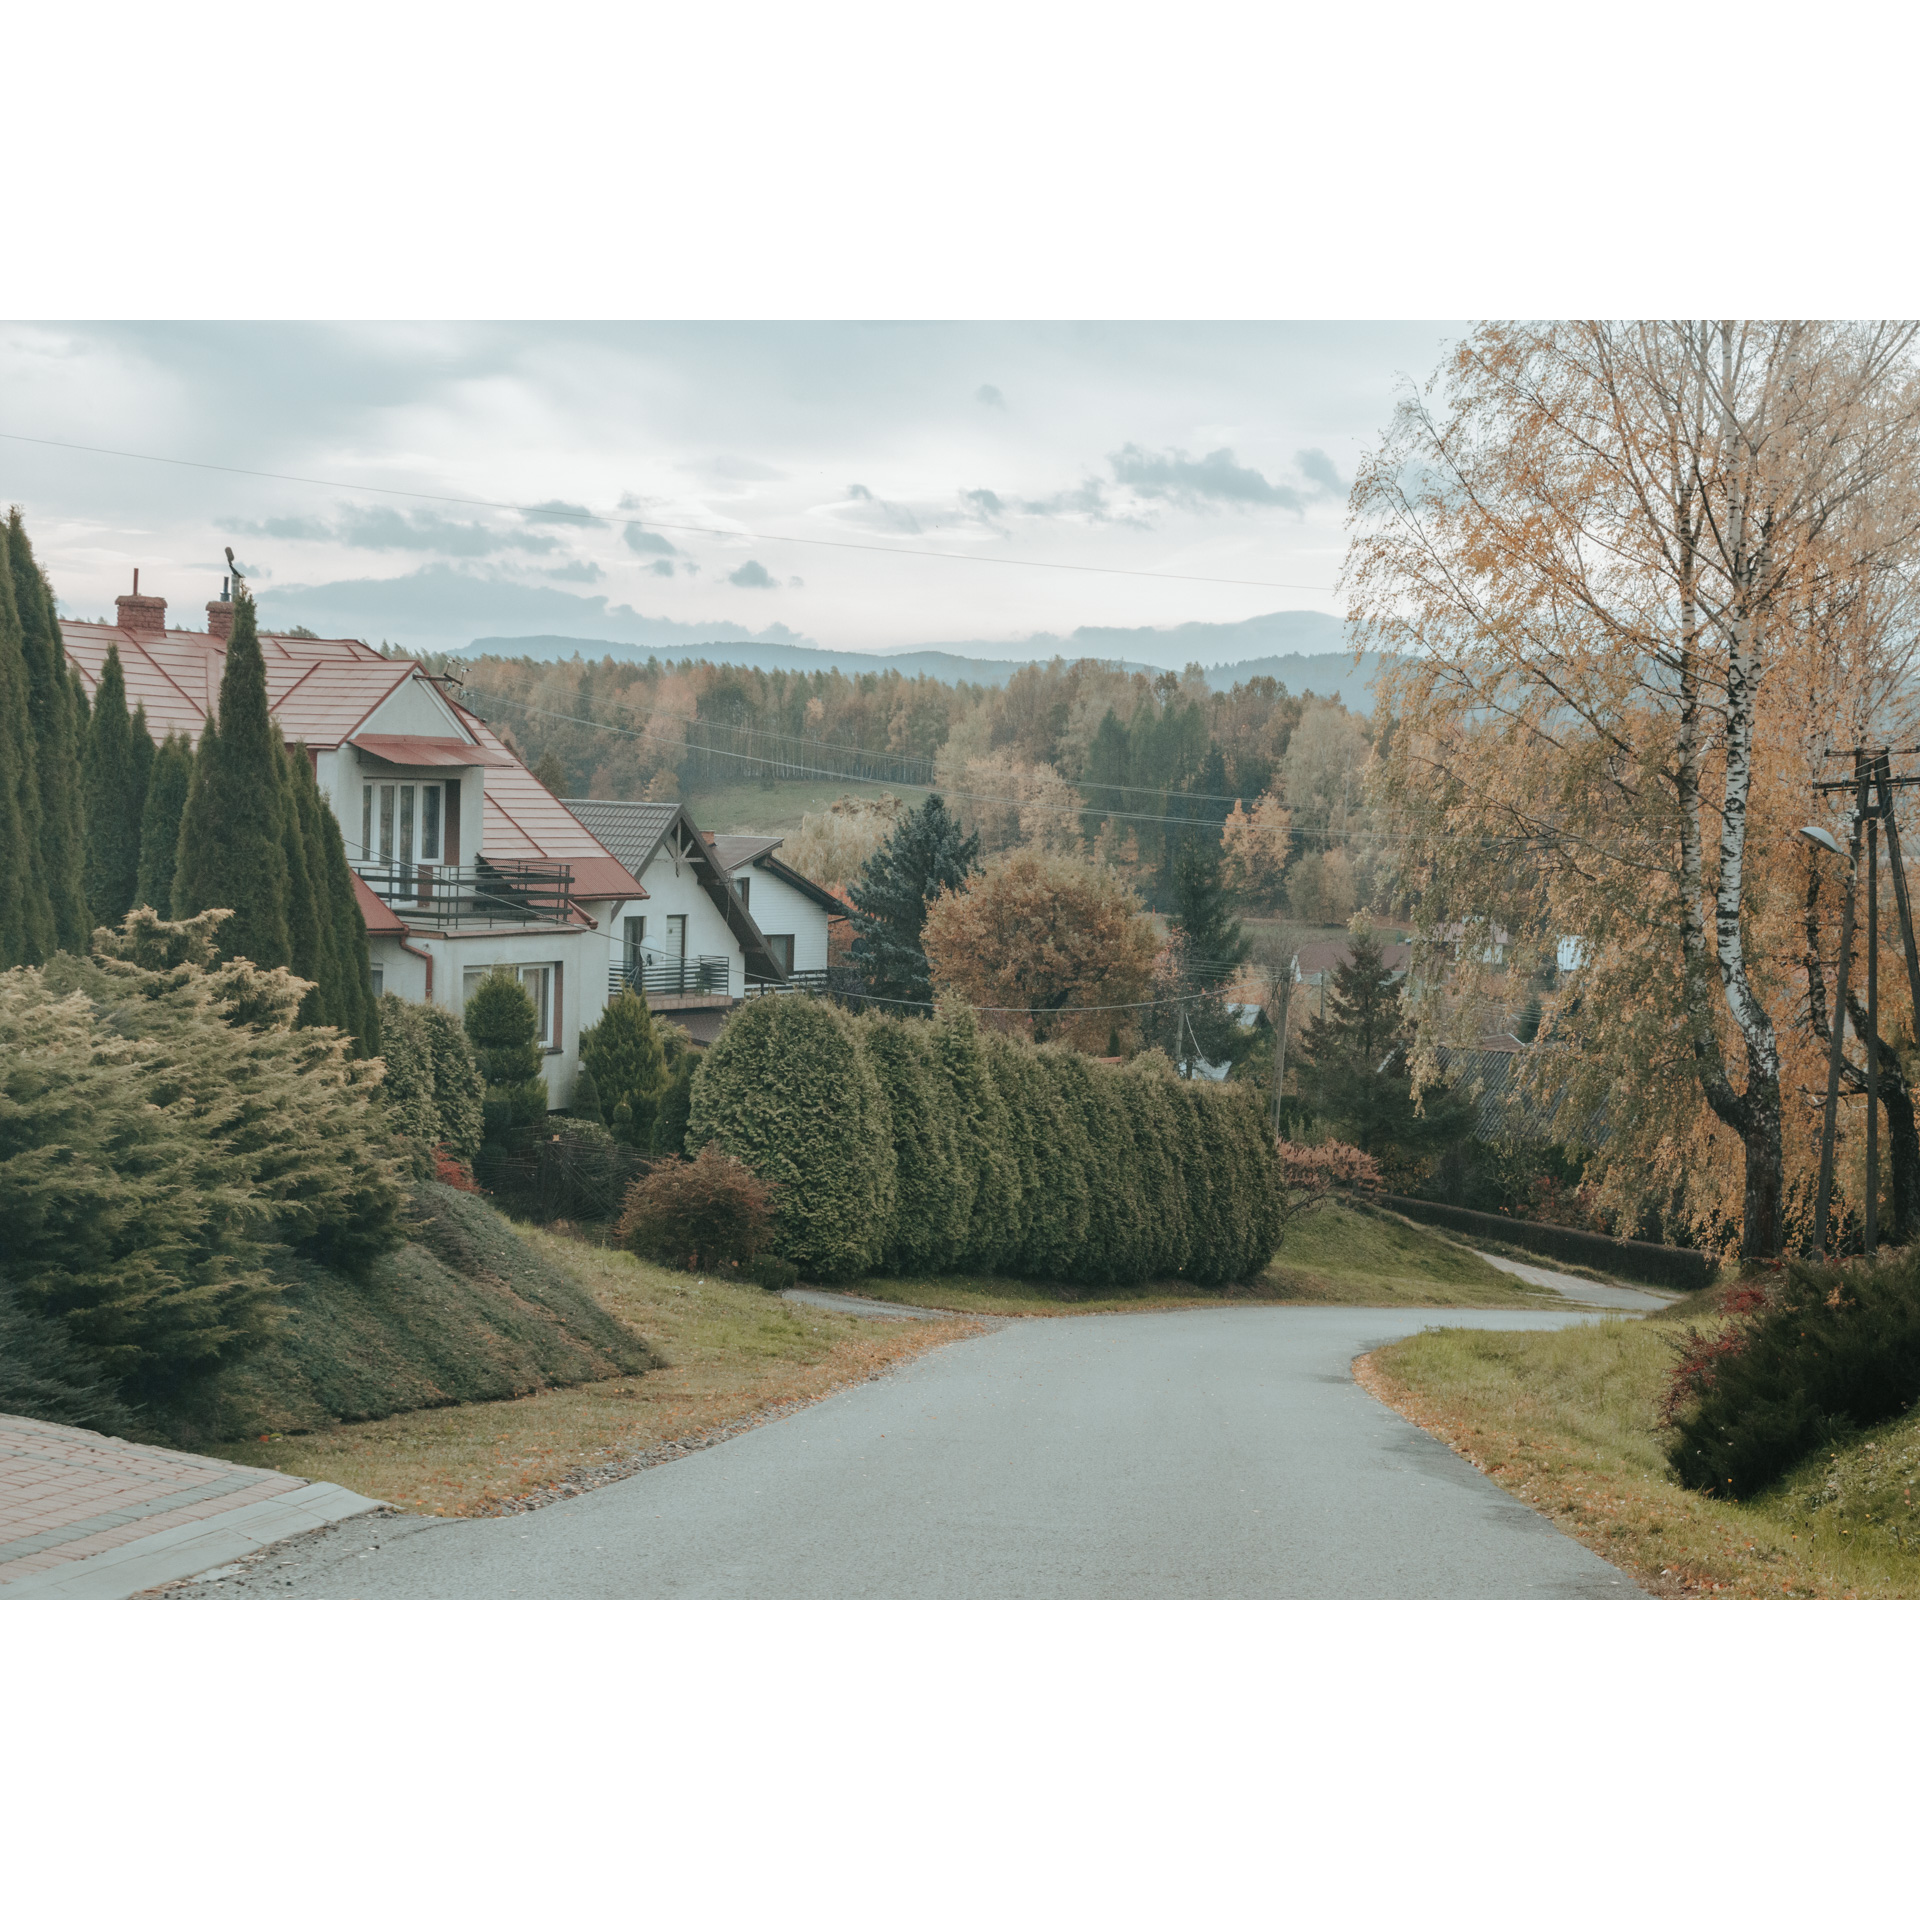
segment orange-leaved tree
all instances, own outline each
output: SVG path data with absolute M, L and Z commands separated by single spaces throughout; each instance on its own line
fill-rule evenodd
M 1115 1034 L 1126 1035 L 1138 1019 L 1138 1004 L 1148 1000 L 1157 939 L 1139 899 L 1109 867 L 1017 848 L 975 874 L 964 889 L 942 894 L 928 909 L 923 940 L 936 990 L 952 991 L 1007 1030 L 1030 1031 L 1040 1040 L 1055 1039 L 1094 1054 L 1105 1054 Z

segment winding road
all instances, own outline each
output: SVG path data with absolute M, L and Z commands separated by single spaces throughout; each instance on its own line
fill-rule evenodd
M 1530 1330 L 1572 1323 L 1580 1314 L 1291 1306 L 1017 1320 L 935 1350 L 904 1369 L 681 1460 L 523 1515 L 478 1521 L 367 1514 L 178 1592 L 195 1598 L 1643 1598 L 1634 1583 L 1360 1389 L 1349 1371 L 1357 1354 L 1435 1324 Z

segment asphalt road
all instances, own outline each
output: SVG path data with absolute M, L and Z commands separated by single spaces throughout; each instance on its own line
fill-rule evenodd
M 905 1369 L 691 1456 L 522 1516 L 466 1521 L 371 1515 L 278 1550 L 245 1570 L 189 1590 L 204 1598 L 725 1598 L 1629 1598 L 1640 1589 L 1356 1386 L 1349 1369 L 1358 1352 L 1438 1323 L 1542 1329 L 1579 1315 L 1290 1307 L 1024 1320 L 936 1350 Z

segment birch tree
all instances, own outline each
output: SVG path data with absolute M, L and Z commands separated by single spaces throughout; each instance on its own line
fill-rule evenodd
M 1806 1133 L 1803 1110 L 1783 1120 L 1782 1045 L 1814 1051 L 1806 1026 L 1803 861 L 1786 851 L 1823 753 L 1875 723 L 1902 683 L 1900 623 L 1862 618 L 1862 582 L 1906 576 L 1920 530 L 1920 404 L 1912 325 L 1674 321 L 1481 326 L 1425 392 L 1408 395 L 1353 491 L 1356 538 L 1346 577 L 1357 630 L 1400 656 L 1381 691 L 1396 722 L 1375 784 L 1402 838 L 1401 875 L 1428 933 L 1496 921 L 1515 933 L 1509 984 L 1526 979 L 1555 935 L 1578 935 L 1586 957 L 1578 1006 L 1543 1059 L 1569 1092 L 1561 1123 L 1572 1129 L 1606 1103 L 1615 1197 L 1665 1181 L 1692 1189 L 1686 1210 L 1698 1228 L 1733 1227 L 1746 1257 L 1776 1256 L 1785 1236 L 1787 1136 Z M 1421 998 L 1426 1069 L 1449 1012 L 1474 1004 L 1493 942 L 1428 938 L 1422 964 L 1435 986 L 1452 960 L 1452 990 Z M 1738 1145 L 1738 1207 L 1719 1208 L 1712 1171 L 1720 1139 Z

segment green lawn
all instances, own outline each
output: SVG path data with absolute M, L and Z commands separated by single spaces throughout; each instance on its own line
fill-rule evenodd
M 1361 1383 L 1655 1593 L 1742 1597 L 1920 1597 L 1920 1533 L 1912 1520 L 1916 1478 L 1920 1480 L 1920 1414 L 1910 1415 L 1804 1465 L 1766 1496 L 1739 1505 L 1684 1490 L 1668 1471 L 1657 1412 L 1662 1388 L 1674 1364 L 1676 1322 L 1713 1317 L 1714 1297 L 1697 1295 L 1642 1321 L 1614 1321 L 1539 1332 L 1433 1330 L 1365 1356 L 1355 1367 Z
M 901 785 L 881 785 L 863 782 L 821 780 L 768 782 L 746 781 L 702 787 L 687 794 L 686 803 L 697 824 L 705 831 L 716 833 L 759 832 L 784 834 L 796 831 L 805 813 L 826 811 L 839 798 L 870 799 L 893 793 L 909 807 L 917 806 L 930 789 Z

